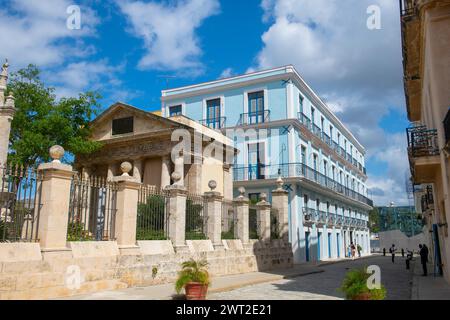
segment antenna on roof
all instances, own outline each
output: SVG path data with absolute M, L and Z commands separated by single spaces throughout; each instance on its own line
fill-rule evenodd
M 178 77 L 175 76 L 163 75 L 159 75 L 161 76 L 158 76 L 158 78 L 162 78 L 165 79 L 166 83 L 166 89 L 169 89 L 169 85 L 170 79 L 174 79 Z

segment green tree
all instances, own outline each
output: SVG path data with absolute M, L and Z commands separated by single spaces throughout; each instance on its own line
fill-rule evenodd
M 46 86 L 40 79 L 40 71 L 34 64 L 12 74 L 7 90 L 14 95 L 17 112 L 12 123 L 10 139 L 10 151 L 9 160 L 14 163 L 26 165 L 31 165 L 49 160 L 49 148 L 56 144 L 61 145 L 69 154 L 87 154 L 98 150 L 100 143 L 88 140 L 91 134 L 89 123 L 101 108 L 98 102 L 100 94 L 93 92 L 80 93 L 78 97 L 64 98 L 57 99 L 54 88 Z
M 369 227 L 371 232 L 374 233 L 378 233 L 380 230 L 380 214 L 378 208 L 374 207 L 369 213 Z

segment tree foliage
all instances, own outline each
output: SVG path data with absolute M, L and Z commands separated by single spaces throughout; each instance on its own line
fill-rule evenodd
M 7 90 L 15 96 L 16 113 L 12 125 L 10 139 L 10 150 L 9 161 L 20 164 L 29 165 L 49 160 L 49 148 L 54 145 L 61 145 L 69 154 L 86 154 L 96 151 L 100 146 L 99 142 L 89 141 L 90 133 L 89 122 L 97 115 L 100 108 L 98 101 L 100 97 L 99 93 L 92 92 L 80 93 L 78 97 L 62 98 L 58 99 L 55 94 L 55 88 L 47 87 L 40 79 L 40 71 L 34 64 L 12 74 Z
M 374 233 L 378 233 L 380 230 L 380 214 L 378 208 L 374 207 L 369 213 L 369 227 L 371 232 Z

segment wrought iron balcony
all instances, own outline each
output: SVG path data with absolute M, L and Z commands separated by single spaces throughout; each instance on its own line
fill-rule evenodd
M 410 156 L 414 157 L 419 157 L 439 155 L 440 151 L 439 150 L 437 138 L 437 130 L 433 129 L 429 130 L 424 126 L 418 126 L 414 127 L 407 128 L 408 147 L 408 151 Z
M 226 127 L 226 117 L 218 117 L 220 118 L 215 118 L 205 119 L 200 121 L 201 124 L 208 127 L 212 129 L 221 129 Z
M 417 9 L 416 2 L 417 4 L 417 0 L 399 0 L 401 16 L 404 17 L 410 16 L 415 14 Z
M 244 181 L 270 179 L 277 179 L 280 175 L 284 178 L 296 177 L 303 178 L 307 180 L 318 184 L 321 186 L 360 202 L 373 206 L 373 202 L 372 200 L 357 192 L 348 188 L 329 177 L 306 165 L 301 163 L 285 163 L 287 164 L 269 165 L 260 164 L 247 166 L 235 166 L 234 171 L 234 181 Z
M 248 113 L 244 113 L 240 115 L 240 119 L 238 123 L 238 125 L 251 125 L 256 124 L 265 123 L 270 121 L 270 110 L 262 110 L 260 111 L 252 112 Z
M 324 131 L 322 134 L 322 139 L 327 145 L 332 146 L 332 141 L 330 137 L 331 136 L 328 136 Z
M 304 113 L 300 112 L 298 114 L 298 118 L 300 122 L 301 123 L 309 129 L 307 130 L 312 130 L 311 123 L 311 122 L 310 118 L 305 115 Z
M 336 215 L 334 214 L 328 213 L 327 222 L 328 225 L 331 226 L 336 224 Z
M 317 210 L 310 208 L 303 208 L 303 221 L 306 223 L 314 223 L 318 222 L 318 215 L 319 217 Z
M 450 107 L 449 109 L 443 123 L 444 125 L 445 136 L 446 146 L 449 147 L 450 147 Z
M 321 132 L 322 132 L 320 127 L 315 124 L 313 124 L 312 127 L 312 132 L 318 137 L 322 139 L 322 137 Z

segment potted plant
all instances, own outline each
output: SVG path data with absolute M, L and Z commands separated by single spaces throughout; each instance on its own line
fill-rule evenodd
M 344 293 L 347 300 L 384 300 L 386 296 L 386 289 L 382 286 L 378 289 L 369 289 L 367 285 L 367 281 L 370 275 L 365 268 L 361 269 L 357 269 L 349 271 L 346 275 L 340 290 Z
M 179 273 L 175 288 L 178 294 L 179 294 L 184 287 L 186 294 L 187 300 L 205 300 L 207 292 L 210 282 L 210 278 L 207 269 L 208 264 L 206 260 L 196 261 L 193 259 L 182 263 L 182 269 Z

